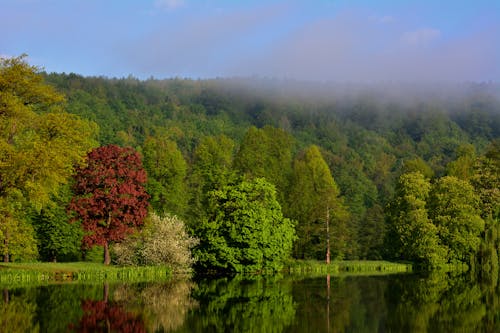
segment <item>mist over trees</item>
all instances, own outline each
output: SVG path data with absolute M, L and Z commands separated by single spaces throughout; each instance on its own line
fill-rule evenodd
M 147 174 L 146 189 L 151 210 L 162 216 L 175 215 L 184 221 L 190 235 L 201 239 L 194 250 L 204 268 L 220 268 L 233 271 L 279 267 L 290 253 L 297 258 L 325 259 L 326 239 L 330 238 L 332 259 L 373 259 L 388 258 L 408 260 L 431 266 L 447 263 L 480 263 L 498 271 L 499 176 L 498 167 L 498 141 L 500 137 L 500 101 L 497 84 L 420 85 L 388 83 L 364 85 L 285 81 L 268 79 L 162 80 L 113 79 L 72 74 L 42 74 L 19 59 L 2 61 L 0 106 L 2 131 L 0 201 L 3 252 L 18 260 L 37 257 L 47 260 L 79 256 L 74 245 L 89 237 L 65 226 L 68 219 L 59 207 L 67 205 L 75 194 L 69 186 L 78 165 L 82 171 L 90 161 L 84 157 L 95 146 L 117 145 L 138 153 Z M 12 93 L 9 70 L 32 78 L 37 84 L 21 84 L 23 93 Z M 281 241 L 255 236 L 267 232 L 268 225 L 284 228 Z M 261 248 L 285 249 L 276 262 Z M 32 169 L 51 158 L 58 168 Z M 16 242 L 27 244 L 25 254 L 16 251 Z M 25 116 L 26 122 L 9 115 L 13 111 Z M 233 229 L 254 230 L 245 236 Z M 52 237 L 56 234 L 67 241 L 62 244 Z M 51 174 L 50 170 L 65 170 L 60 174 Z M 45 145 L 34 145 L 39 140 Z

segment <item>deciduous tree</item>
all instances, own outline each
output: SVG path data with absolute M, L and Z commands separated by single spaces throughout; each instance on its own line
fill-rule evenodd
M 246 180 L 224 187 L 211 193 L 209 204 L 210 215 L 208 220 L 200 224 L 195 233 L 200 239 L 200 243 L 196 250 L 195 255 L 202 268 L 230 272 L 258 271 L 264 269 L 271 269 L 278 270 L 282 267 L 283 261 L 289 257 L 295 235 L 294 225 L 291 220 L 283 217 L 280 206 L 276 198 L 276 192 L 274 186 L 262 178 L 257 178 L 250 181 Z
M 12 230 L 19 229 L 27 220 L 25 212 L 33 210 L 38 211 L 50 201 L 52 195 L 58 192 L 61 185 L 67 184 L 74 171 L 74 166 L 82 163 L 87 152 L 96 144 L 93 139 L 96 134 L 96 124 L 81 119 L 76 116 L 63 112 L 65 98 L 44 82 L 38 68 L 28 65 L 22 56 L 17 58 L 0 59 L 0 205 L 3 212 L 0 216 L 0 240 L 3 244 L 4 260 L 9 260 L 10 247 L 17 245 Z M 21 248 L 32 249 L 35 244 L 31 242 L 19 244 Z M 26 237 L 24 241 L 35 239 L 32 235 Z M 16 205 L 15 211 L 11 208 Z
M 110 259 L 108 245 L 113 242 L 119 242 L 128 234 L 143 224 L 147 211 L 149 197 L 144 188 L 147 178 L 146 173 L 142 166 L 142 162 L 138 153 L 131 148 L 122 148 L 115 145 L 109 145 L 92 150 L 88 155 L 86 166 L 78 168 L 74 187 L 75 196 L 69 205 L 70 210 L 76 213 L 75 219 L 81 220 L 83 228 L 86 233 L 83 239 L 83 245 L 88 248 L 94 245 L 104 245 L 104 263 L 109 265 Z
M 396 189 L 395 197 L 389 207 L 389 219 L 388 248 L 392 248 L 393 253 L 391 255 L 399 259 L 410 260 L 422 265 L 429 267 L 439 266 L 447 262 L 447 247 L 442 245 L 438 235 L 438 229 L 432 222 L 428 215 L 427 204 L 431 187 L 429 180 L 421 172 L 410 172 L 400 176 Z
M 187 208 L 187 189 L 186 184 L 187 164 L 182 154 L 174 141 L 164 137 L 148 137 L 143 146 L 144 166 L 148 174 L 147 190 L 151 197 L 150 201 L 153 208 L 159 212 L 166 212 L 182 216 L 185 212 Z
M 451 176 L 446 176 L 439 179 L 434 185 L 431 192 L 429 200 L 429 215 L 438 230 L 439 237 L 442 243 L 449 248 L 449 259 L 451 262 L 469 264 L 472 259 L 475 259 L 476 252 L 478 251 L 481 240 L 480 236 L 484 229 L 484 221 L 479 214 L 479 198 L 474 192 L 473 187 L 467 182 Z

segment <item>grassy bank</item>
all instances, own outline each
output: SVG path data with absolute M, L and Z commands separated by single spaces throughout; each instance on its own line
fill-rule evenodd
M 328 266 L 324 261 L 308 260 L 295 260 L 288 263 L 285 268 L 285 272 L 292 274 L 325 273 L 339 274 L 342 273 L 371 274 L 403 273 L 412 271 L 412 264 L 408 263 L 399 263 L 384 261 L 359 261 L 355 260 L 345 261 L 332 261 Z
M 166 280 L 171 277 L 171 270 L 166 267 L 149 266 L 143 267 L 131 267 L 107 266 L 98 263 L 80 262 L 74 262 L 70 263 L 0 263 L 0 284 L 39 284 L 55 282 L 64 282 L 68 281 L 85 282 L 118 281 L 131 282 Z

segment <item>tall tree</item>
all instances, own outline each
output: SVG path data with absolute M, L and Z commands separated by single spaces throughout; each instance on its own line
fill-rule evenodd
M 482 237 L 482 242 L 479 254 L 480 273 L 483 278 L 498 275 L 499 267 L 500 237 L 500 141 L 496 141 L 491 144 L 484 156 L 477 158 L 473 166 L 473 173 L 470 180 L 480 200 L 479 204 L 480 208 L 481 216 L 485 222 L 485 228 Z
M 236 155 L 234 163 L 236 169 L 248 176 L 257 178 L 261 177 L 275 185 L 278 192 L 278 199 L 282 206 L 286 203 L 285 196 L 289 185 L 291 172 L 292 158 L 292 147 L 293 141 L 291 135 L 283 130 L 269 126 L 266 126 L 260 130 L 252 126 L 247 132 Z
M 109 145 L 94 149 L 89 153 L 86 166 L 78 168 L 75 180 L 74 191 L 75 195 L 70 204 L 69 209 L 76 213 L 75 219 L 80 219 L 86 233 L 83 239 L 83 245 L 88 248 L 94 245 L 102 245 L 104 249 L 104 264 L 110 264 L 109 243 L 120 242 L 128 234 L 143 224 L 147 212 L 149 195 L 145 191 L 144 185 L 147 179 L 146 173 L 142 166 L 142 162 L 138 153 L 131 148 L 122 148 L 115 145 Z
M 431 187 L 429 180 L 419 172 L 410 172 L 400 176 L 396 189 L 395 197 L 389 208 L 389 220 L 388 247 L 393 251 L 390 255 L 399 259 L 410 260 L 422 265 L 429 267 L 439 266 L 447 262 L 447 248 L 441 244 L 438 234 L 438 230 L 429 217 L 428 212 L 426 207 Z
M 10 247 L 31 248 L 33 244 L 21 243 L 17 245 L 12 231 L 21 227 L 26 230 L 22 225 L 28 219 L 22 211 L 39 210 L 50 201 L 51 195 L 57 193 L 61 185 L 67 184 L 74 171 L 74 166 L 83 163 L 85 155 L 96 143 L 93 139 L 97 133 L 95 124 L 82 120 L 76 116 L 63 112 L 65 99 L 50 86 L 45 84 L 38 68 L 28 65 L 23 56 L 18 58 L 0 59 L 0 202 L 2 213 L 0 217 L 0 240 L 3 244 L 4 260 L 9 260 Z M 35 237 L 26 235 L 24 242 Z
M 174 141 L 164 137 L 148 137 L 143 145 L 144 167 L 148 174 L 148 181 L 146 187 L 151 197 L 150 201 L 153 208 L 159 212 L 164 212 L 177 215 L 184 215 L 187 208 L 187 189 L 186 184 L 187 164 L 182 154 Z
M 46 261 L 75 261 L 81 259 L 81 244 L 83 235 L 83 231 L 81 227 L 78 223 L 69 223 L 70 218 L 67 213 L 66 208 L 71 200 L 72 194 L 70 186 L 67 185 L 62 187 L 58 193 L 52 196 L 52 200 L 46 205 L 42 209 L 39 213 L 36 213 L 32 220 L 33 226 L 35 228 L 40 259 Z
M 213 136 L 203 137 L 194 150 L 193 157 L 192 171 L 189 178 L 189 184 L 191 194 L 190 203 L 190 215 L 193 220 L 199 220 L 207 216 L 208 202 L 209 192 L 220 189 L 224 186 L 229 184 L 235 177 L 232 169 L 234 146 L 234 141 L 223 135 L 218 136 Z
M 209 204 L 210 218 L 198 225 L 196 231 L 196 236 L 200 238 L 200 243 L 194 254 L 199 260 L 199 265 L 204 268 L 229 272 L 255 272 L 264 269 L 280 270 L 284 261 L 290 256 L 295 233 L 292 221 L 283 217 L 280 206 L 276 198 L 276 192 L 274 186 L 261 177 L 249 181 L 244 180 L 235 184 L 228 185 L 211 193 Z
M 446 176 L 439 179 L 434 185 L 431 192 L 429 202 L 429 214 L 437 228 L 439 237 L 444 245 L 449 248 L 449 260 L 453 263 L 461 263 L 468 264 L 474 259 L 479 247 L 481 240 L 480 236 L 484 229 L 484 221 L 479 214 L 479 198 L 474 192 L 474 188 L 467 182 L 451 176 Z
M 327 250 L 326 246 L 327 240 L 331 235 L 333 256 L 342 257 L 345 253 L 347 245 L 348 233 L 346 226 L 347 212 L 339 195 L 339 190 L 324 159 L 318 147 L 313 145 L 300 153 L 293 163 L 292 183 L 289 195 L 288 212 L 289 216 L 298 221 L 297 230 L 298 239 L 294 249 L 294 255 L 299 258 L 323 258 Z M 330 234 L 326 233 L 327 223 L 331 221 Z

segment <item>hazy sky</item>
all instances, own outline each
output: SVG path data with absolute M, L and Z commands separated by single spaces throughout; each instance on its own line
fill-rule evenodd
M 102 75 L 112 77 L 135 76 L 143 79 L 152 76 L 158 78 L 179 77 L 202 78 L 237 76 L 254 76 L 305 80 L 358 81 L 500 81 L 500 0 L 422 0 L 418 1 L 362 0 L 273 1 L 269 0 L 242 1 L 188 0 L 0 0 L 0 56 L 14 56 L 27 53 L 32 64 L 43 66 L 47 72 L 73 72 L 85 75 Z

